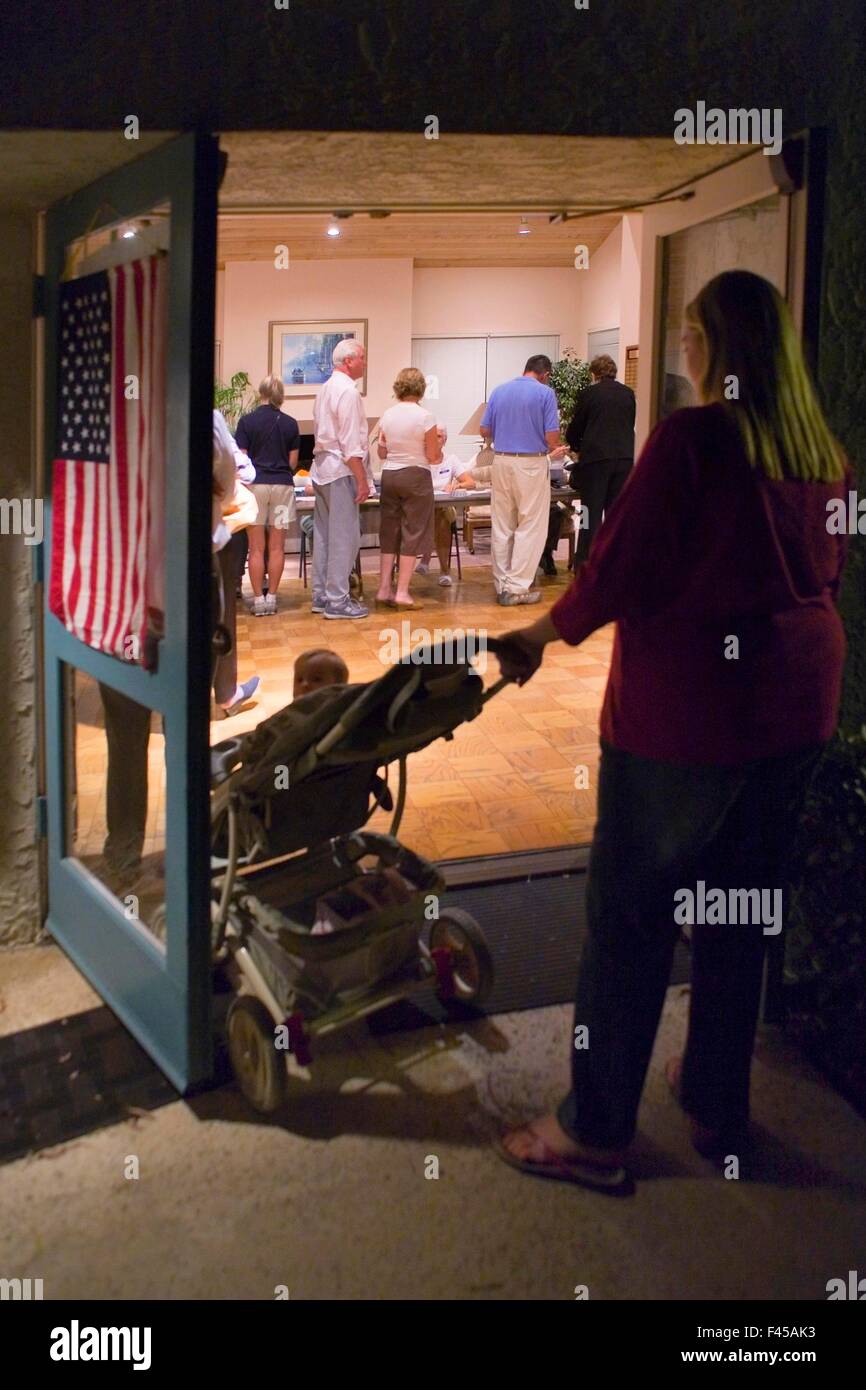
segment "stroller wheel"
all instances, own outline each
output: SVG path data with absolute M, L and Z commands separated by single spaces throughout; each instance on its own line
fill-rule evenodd
M 277 1109 L 284 1097 L 285 1066 L 276 1049 L 274 1025 L 271 1016 L 260 1000 L 250 995 L 241 995 L 234 999 L 229 1010 L 227 1020 L 228 1050 L 235 1077 L 242 1092 L 253 1108 L 263 1113 L 271 1113 Z
M 441 960 L 445 952 L 450 966 L 450 988 L 443 989 L 441 983 L 439 993 L 444 1002 L 481 1005 L 489 996 L 493 987 L 494 971 L 492 958 L 481 927 L 470 914 L 458 908 L 445 908 L 431 925 L 429 941 L 431 951 Z

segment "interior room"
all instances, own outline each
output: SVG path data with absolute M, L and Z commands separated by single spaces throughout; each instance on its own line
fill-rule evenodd
M 419 367 L 431 383 L 423 403 L 448 430 L 446 453 L 470 467 L 482 443 L 478 424 L 493 388 L 519 375 L 533 352 L 588 362 L 600 352 L 614 357 L 618 378 L 638 394 L 637 453 L 653 419 L 685 401 L 671 392 L 688 385 L 677 370 L 682 309 L 688 297 L 715 269 L 748 262 L 784 287 L 788 274 L 788 205 L 763 154 L 721 160 L 712 147 L 671 147 L 668 142 L 543 142 L 538 148 L 473 139 L 424 142 L 424 170 L 410 159 L 406 137 L 340 138 L 340 170 L 311 181 L 318 145 L 336 155 L 335 138 L 312 136 L 310 163 L 284 135 L 223 135 L 227 163 L 220 190 L 217 231 L 214 377 L 223 386 L 243 372 L 250 386 L 240 393 L 245 410 L 255 405 L 258 382 L 280 370 L 280 336 L 313 332 L 363 335 L 368 365 L 359 388 L 368 425 L 371 469 L 382 475 L 376 448 L 378 418 L 393 400 L 393 379 L 403 366 Z M 505 690 L 479 725 L 463 725 L 448 747 L 440 743 L 412 756 L 401 832 L 408 843 L 445 862 L 471 861 L 479 879 L 499 870 L 487 861 L 522 852 L 562 851 L 589 843 L 594 822 L 598 718 L 608 670 L 613 628 L 605 628 L 576 649 L 560 647 L 528 691 Z M 514 614 L 497 606 L 490 573 L 490 500 L 460 507 L 454 536 L 453 587 L 441 588 L 437 558 L 412 584 L 424 612 L 334 626 L 310 611 L 312 559 L 296 520 L 289 526 L 277 614 L 263 622 L 252 618 L 248 575 L 237 611 L 238 679 L 261 678 L 255 696 L 227 723 L 214 719 L 211 742 L 246 733 L 291 700 L 293 662 L 302 651 L 333 646 L 348 663 L 351 681 L 373 680 L 398 648 L 405 656 L 431 633 L 453 631 L 494 636 L 514 626 Z M 95 864 L 106 832 L 99 760 L 104 758 L 104 733 L 81 731 L 80 854 Z M 120 246 L 168 241 L 170 216 L 160 207 L 154 216 L 116 225 L 80 244 L 79 272 L 99 265 Z M 150 750 L 148 903 L 160 897 L 165 758 L 157 729 Z M 556 553 L 556 577 L 538 576 L 544 610 L 567 588 L 580 521 L 580 498 L 575 492 Z M 283 412 L 297 420 L 301 436 L 300 482 L 311 465 L 314 394 L 286 368 Z M 653 341 L 653 296 L 664 294 L 664 386 L 658 395 L 652 359 L 640 371 L 640 340 Z M 361 582 L 368 600 L 379 575 L 378 519 L 375 512 L 362 514 Z M 659 229 L 664 236 L 666 284 L 642 263 L 645 221 L 655 247 Z M 472 210 L 461 196 L 461 180 L 473 178 Z M 382 172 L 388 164 L 406 168 L 396 183 Z M 370 826 L 386 829 L 390 816 L 378 810 Z M 483 173 L 502 155 L 501 178 Z M 313 507 L 307 481 L 302 504 Z

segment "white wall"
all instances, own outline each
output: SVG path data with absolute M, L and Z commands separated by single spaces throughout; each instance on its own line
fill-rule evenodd
M 625 345 L 639 341 L 641 216 L 627 216 L 591 257 L 589 269 L 414 268 L 410 260 L 297 261 L 289 270 L 276 270 L 270 262 L 229 262 L 217 281 L 217 337 L 222 343 L 222 378 L 244 369 L 255 383 L 268 371 L 268 322 L 278 319 L 368 318 L 369 376 L 365 407 L 369 417 L 377 417 L 391 401 L 391 387 L 397 371 L 410 363 L 412 337 L 502 334 L 558 334 L 562 351 L 569 347 L 586 357 L 588 332 L 619 326 L 622 375 Z M 301 421 L 311 417 L 312 399 L 300 398 L 285 407 Z
M 613 230 L 598 249 L 589 256 L 589 268 L 573 272 L 579 283 L 578 311 L 575 347 L 582 358 L 587 358 L 587 335 L 592 332 L 621 327 L 620 312 L 620 286 L 622 251 L 622 223 Z
M 640 344 L 640 296 L 643 224 L 642 214 L 628 214 L 623 218 L 620 267 L 620 346 L 618 367 L 620 381 L 625 377 L 625 347 Z M 638 363 L 638 372 L 640 377 L 640 357 Z
M 218 270 L 216 276 L 215 301 L 215 329 L 214 336 L 217 343 L 224 344 L 224 303 L 225 281 L 225 270 Z M 220 374 L 225 380 L 224 367 Z
M 498 334 L 559 334 L 561 349 L 577 345 L 575 338 L 579 316 L 580 272 L 570 269 L 431 268 L 414 270 L 412 332 L 414 336 L 456 336 Z
M 285 270 L 277 270 L 271 262 L 228 262 L 225 271 L 222 317 L 223 377 L 228 380 L 235 371 L 246 370 L 255 384 L 267 374 L 269 365 L 269 320 L 368 319 L 368 381 L 364 404 L 368 417 L 378 417 L 391 400 L 394 375 L 411 361 L 412 260 L 380 259 L 359 261 L 300 262 Z M 301 422 L 312 418 L 312 398 L 287 399 L 286 409 Z

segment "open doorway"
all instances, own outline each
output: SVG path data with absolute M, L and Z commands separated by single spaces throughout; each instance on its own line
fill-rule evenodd
M 377 421 L 392 399 L 392 382 L 401 367 L 417 366 L 428 380 L 424 403 L 448 431 L 448 453 L 471 471 L 484 404 L 497 384 L 519 374 L 533 352 L 585 361 L 604 351 L 638 395 L 637 452 L 654 420 L 668 412 L 675 374 L 681 307 L 698 282 L 731 265 L 752 266 L 784 288 L 792 277 L 791 201 L 776 188 L 777 171 L 760 153 L 721 163 L 715 149 L 653 141 L 498 140 L 472 136 L 425 143 L 426 171 L 413 164 L 417 138 L 256 133 L 221 136 L 228 159 L 218 212 L 214 378 L 225 384 L 242 372 L 251 385 L 228 422 L 254 403 L 257 382 L 274 371 L 285 379 L 284 412 L 299 424 L 302 478 L 312 451 L 316 373 L 289 359 L 286 344 L 358 334 L 366 343 L 368 368 L 360 385 L 375 470 Z M 484 718 L 411 759 L 402 838 L 437 861 L 471 861 L 483 877 L 485 862 L 544 852 L 567 864 L 592 837 L 599 720 L 613 633 L 605 628 L 575 650 L 564 647 L 549 658 L 529 691 L 509 690 Z M 253 618 L 248 574 L 238 591 L 238 679 L 261 678 L 256 697 L 230 721 L 211 723 L 211 742 L 247 732 L 292 700 L 294 660 L 307 649 L 333 646 L 346 662 L 352 682 L 376 679 L 394 656 L 441 630 L 496 634 L 514 625 L 514 613 L 496 607 L 491 578 L 489 497 L 458 508 L 448 588 L 435 555 L 415 586 L 426 612 L 402 620 L 331 626 L 310 611 L 312 555 L 299 512 L 288 528 L 277 612 L 263 621 Z M 553 553 L 557 574 L 539 579 L 545 609 L 569 584 L 580 503 L 576 493 Z M 94 776 L 78 784 L 78 806 L 93 852 L 105 834 L 104 787 Z M 379 562 L 377 516 L 371 510 L 362 522 L 361 583 L 373 587 Z M 165 761 L 152 757 L 150 835 L 165 835 L 158 821 Z M 87 250 L 93 265 L 130 229 L 114 227 L 91 236 Z M 137 232 L 157 236 L 159 217 Z M 386 813 L 377 811 L 372 828 L 387 828 Z M 497 179 L 481 172 L 499 160 Z
M 665 240 L 778 196 L 773 167 L 760 153 L 718 165 L 717 151 L 658 142 L 454 139 L 421 175 L 413 165 L 415 138 L 260 135 L 223 136 L 229 166 L 210 225 L 217 249 L 216 268 L 190 255 L 191 273 L 210 276 L 196 342 L 183 370 L 198 373 L 195 403 L 180 373 L 174 383 L 190 439 L 196 439 L 199 496 L 209 492 L 209 420 L 214 375 L 225 381 L 243 372 L 251 383 L 279 371 L 302 439 L 311 439 L 313 394 L 305 365 L 283 359 L 284 338 L 363 335 L 369 361 L 360 389 L 371 445 L 398 371 L 420 361 L 437 389 L 428 404 L 449 412 L 456 448 L 470 466 L 486 397 L 533 350 L 586 359 L 597 334 L 618 327 L 617 368 L 637 375 L 637 451 L 660 410 L 653 386 L 667 345 L 661 312 Z M 411 758 L 402 840 L 468 882 L 526 876 L 526 856 L 542 855 L 549 874 L 580 866 L 593 830 L 598 714 L 607 675 L 612 632 L 601 630 L 579 648 L 556 651 L 530 691 L 508 690 L 486 716 Z M 292 701 L 294 660 L 301 651 L 326 645 L 337 649 L 355 682 L 381 676 L 394 654 L 447 629 L 497 634 L 515 625 L 514 614 L 494 604 L 482 498 L 470 530 L 461 524 L 457 584 L 439 587 L 435 565 L 423 581 L 424 617 L 330 628 L 311 613 L 298 532 L 288 535 L 287 580 L 276 615 L 265 622 L 241 612 L 236 636 L 241 677 L 262 676 L 262 695 L 232 721 L 231 735 L 245 733 Z M 181 682 L 166 683 L 165 701 L 188 740 L 190 794 L 172 780 L 158 728 L 153 728 L 147 831 L 156 854 L 166 846 L 168 875 L 182 894 L 187 879 L 165 813 L 195 819 L 195 838 L 205 842 L 208 804 L 205 755 L 207 665 L 200 636 Z M 106 832 L 107 792 L 99 709 L 92 690 L 81 693 L 81 718 L 91 741 L 83 764 L 49 787 L 49 812 L 69 829 L 71 793 L 84 863 Z M 180 952 L 168 932 L 168 959 L 196 974 L 203 1008 L 207 977 L 201 905 L 184 904 L 187 938 Z M 168 509 L 185 548 L 194 532 L 201 572 L 185 567 L 190 614 L 205 574 L 207 516 Z M 566 588 L 569 541 L 565 535 L 556 548 L 557 575 L 541 586 L 546 607 Z M 127 231 L 137 234 L 140 207 L 158 212 L 158 196 L 141 201 L 131 186 Z M 785 282 L 796 284 L 793 228 L 804 222 L 788 217 Z M 362 582 L 377 569 L 376 532 L 371 527 L 369 552 L 361 557 Z M 157 942 L 147 941 L 148 968 L 163 969 Z M 200 854 L 196 890 L 204 900 L 207 855 Z M 126 233 L 96 217 L 109 245 Z M 740 257 L 742 239 L 711 239 Z M 210 726 L 211 744 L 227 736 L 222 720 Z M 472 212 L 465 211 L 464 187 L 478 187 Z M 183 301 L 177 329 L 189 326 L 189 301 Z M 69 755 L 72 742 L 57 726 L 56 742 Z M 75 234 L 94 231 L 83 210 Z M 388 819 L 379 812 L 370 829 L 387 829 Z M 195 1066 L 203 1076 L 210 1064 L 203 1051 Z M 452 370 L 462 352 L 472 369 Z
M 763 239 L 737 230 L 756 227 L 754 209 L 773 205 L 777 281 L 787 275 L 787 200 L 778 193 L 769 161 L 759 154 L 721 165 L 716 151 L 652 141 L 499 141 L 467 136 L 417 149 L 411 136 L 315 138 L 316 161 L 305 162 L 303 137 L 261 133 L 221 137 L 229 162 L 220 197 L 215 334 L 222 382 L 244 372 L 252 385 L 285 365 L 286 413 L 297 419 L 302 441 L 311 440 L 315 386 L 274 347 L 279 338 L 335 326 L 364 335 L 368 366 L 361 388 L 372 446 L 398 370 L 412 364 L 428 379 L 424 403 L 448 430 L 448 452 L 472 470 L 484 405 L 495 385 L 519 374 L 533 351 L 586 362 L 600 352 L 609 354 L 640 395 L 636 450 L 663 409 L 653 387 L 662 313 L 661 355 L 675 352 L 678 334 L 667 323 L 682 307 L 669 293 L 688 236 L 703 249 L 696 259 L 703 279 L 733 264 L 764 271 Z M 577 649 L 558 649 L 527 691 L 510 690 L 477 722 L 409 760 L 409 793 L 401 834 L 410 845 L 440 861 L 473 861 L 479 875 L 488 861 L 541 852 L 567 856 L 590 841 L 594 822 L 598 719 L 610 660 L 612 629 L 604 629 Z M 295 521 L 289 530 L 277 614 L 261 623 L 249 615 L 252 593 L 246 580 L 239 609 L 240 678 L 260 676 L 257 703 L 232 719 L 231 734 L 245 732 L 290 700 L 293 659 L 307 647 L 334 646 L 346 660 L 352 681 L 376 678 L 398 634 L 402 651 L 439 629 L 500 633 L 515 625 L 514 613 L 497 607 L 491 580 L 489 498 L 460 510 L 452 562 L 453 585 L 443 589 L 436 557 L 415 588 L 425 612 L 395 625 L 381 620 L 333 627 L 310 612 L 309 547 Z M 557 575 L 538 579 L 545 609 L 567 588 L 579 513 L 572 512 L 553 553 Z M 377 523 L 372 517 L 364 527 L 360 565 L 366 593 L 375 584 L 379 560 Z M 733 224 L 729 235 L 716 235 L 715 218 Z M 491 180 L 491 154 L 503 161 Z

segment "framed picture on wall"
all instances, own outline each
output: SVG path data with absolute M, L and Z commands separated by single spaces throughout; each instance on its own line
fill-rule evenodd
M 269 334 L 269 373 L 280 377 L 284 384 L 286 399 L 317 396 L 333 372 L 332 351 L 341 340 L 351 338 L 361 342 L 366 351 L 368 320 L 332 320 L 309 321 L 270 321 L 268 326 Z M 365 369 L 359 393 L 365 396 L 367 389 L 367 374 Z

